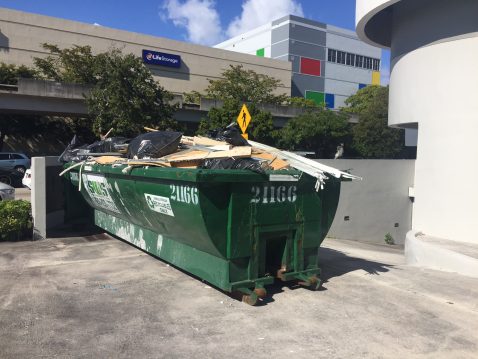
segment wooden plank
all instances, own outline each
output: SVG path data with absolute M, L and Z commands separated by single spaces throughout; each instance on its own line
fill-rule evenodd
M 273 170 L 277 170 L 284 169 L 288 167 L 289 167 L 289 163 L 287 161 L 280 159 L 277 155 L 273 155 L 269 153 L 264 152 L 262 153 L 253 153 L 251 157 L 254 158 L 262 159 L 267 160 L 269 161 L 269 165 Z
M 239 146 L 232 149 L 233 150 L 223 151 L 210 152 L 198 151 L 191 151 L 183 155 L 184 156 L 178 155 L 167 159 L 169 162 L 174 163 L 174 162 L 187 161 L 200 160 L 214 158 L 240 158 L 251 157 L 251 147 L 247 146 Z
M 115 163 L 115 162 L 124 160 L 125 159 L 115 156 L 100 156 L 102 157 L 98 157 L 94 158 L 94 161 L 99 164 L 110 164 Z
M 211 139 L 206 137 L 200 136 L 194 136 L 194 144 L 197 145 L 210 146 L 223 145 L 227 145 L 227 142 L 223 141 L 219 141 Z
M 156 161 L 140 160 L 131 160 L 126 163 L 125 164 L 133 166 L 147 166 L 166 167 L 171 167 L 171 165 L 169 163 Z

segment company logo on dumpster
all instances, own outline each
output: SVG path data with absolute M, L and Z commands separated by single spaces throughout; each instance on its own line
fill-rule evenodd
M 97 207 L 118 213 L 121 213 L 115 204 L 109 193 L 108 188 L 108 184 L 105 177 L 103 176 L 92 174 L 82 174 L 83 183 L 86 190 L 91 200 Z
M 169 198 L 145 193 L 144 195 L 148 206 L 150 209 L 156 212 L 174 217 L 174 213 L 171 206 Z

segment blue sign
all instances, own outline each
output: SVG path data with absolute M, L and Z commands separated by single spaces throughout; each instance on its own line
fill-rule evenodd
M 144 50 L 143 48 L 142 53 L 143 62 L 147 64 L 164 66 L 178 68 L 181 66 L 181 57 L 178 55 L 163 53 L 150 50 Z

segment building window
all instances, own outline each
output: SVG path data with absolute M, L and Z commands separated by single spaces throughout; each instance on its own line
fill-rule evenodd
M 368 57 L 365 57 L 365 68 L 370 69 L 372 69 L 372 59 Z
M 333 49 L 328 49 L 328 61 L 330 62 L 342 64 L 359 68 L 362 68 L 376 71 L 380 71 L 380 59 L 377 59 L 355 54 L 337 50 Z
M 346 53 L 342 51 L 338 51 L 337 54 L 337 63 L 344 64 L 346 64 Z
M 328 49 L 328 61 L 331 62 L 336 62 L 337 56 L 337 51 L 332 49 Z
M 363 66 L 363 56 L 358 55 L 356 56 L 356 60 L 355 67 L 357 67 L 362 68 Z

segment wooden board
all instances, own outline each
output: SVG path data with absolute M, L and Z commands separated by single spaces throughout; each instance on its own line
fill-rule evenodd
M 273 170 L 277 170 L 284 169 L 290 166 L 288 162 L 277 157 L 277 155 L 269 154 L 271 153 L 257 151 L 254 149 L 251 157 L 261 159 L 268 160 L 270 166 Z
M 209 159 L 214 158 L 244 158 L 251 157 L 251 147 L 247 146 L 239 146 L 232 149 L 233 150 L 223 151 L 208 152 L 202 151 L 190 151 L 184 154 L 185 155 L 177 154 L 167 159 L 170 163 L 185 161 L 189 161 Z
M 210 146 L 223 145 L 227 145 L 227 142 L 223 141 L 219 141 L 211 139 L 206 137 L 198 136 L 194 136 L 194 144 L 197 145 Z

